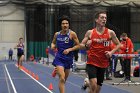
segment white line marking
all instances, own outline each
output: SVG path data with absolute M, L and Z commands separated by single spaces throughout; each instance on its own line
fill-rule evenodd
M 16 89 L 12 80 L 7 68 L 6 64 L 4 65 L 5 67 L 5 69 L 9 78 L 11 84 L 14 91 L 14 93 L 17 93 Z
M 4 73 L 7 86 L 8 90 L 8 93 L 12 93 L 10 91 L 10 89 L 8 81 L 9 78 L 7 77 L 6 70 L 4 70 Z
M 78 85 L 69 81 L 65 81 L 68 83 L 72 85 L 80 88 L 81 86 Z
M 45 86 L 41 83 L 35 79 L 30 75 L 28 73 L 21 69 L 22 71 L 35 81 L 45 89 L 50 93 L 54 93 L 50 90 Z M 18 66 L 16 65 L 15 65 L 16 67 Z

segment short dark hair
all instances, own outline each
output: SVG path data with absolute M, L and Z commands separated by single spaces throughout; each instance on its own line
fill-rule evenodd
M 20 37 L 19 40 L 23 39 L 24 38 Z
M 69 23 L 70 26 L 70 19 L 67 15 L 63 15 L 59 20 L 59 24 L 60 26 L 63 20 L 67 20 Z
M 107 11 L 103 10 L 104 11 L 97 11 L 95 14 L 95 19 L 98 19 L 99 15 L 103 13 L 103 14 L 107 14 Z
M 121 36 L 123 37 L 127 37 L 127 33 L 122 33 Z

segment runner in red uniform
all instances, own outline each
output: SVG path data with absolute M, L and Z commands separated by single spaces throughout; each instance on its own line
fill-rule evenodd
M 88 75 L 89 81 L 89 93 L 99 93 L 104 79 L 104 75 L 105 69 L 106 68 L 109 66 L 109 59 L 115 52 L 116 51 L 120 48 L 120 43 L 117 37 L 116 36 L 115 32 L 105 27 L 106 22 L 107 20 L 107 16 L 106 12 L 102 11 L 97 13 L 96 13 L 95 17 L 96 27 L 94 29 L 90 30 L 87 31 L 84 38 L 79 46 L 76 46 L 72 48 L 67 50 L 68 51 L 72 51 L 79 48 L 82 49 L 89 49 L 87 53 L 88 55 L 88 57 L 86 69 Z M 113 43 L 117 45 L 116 46 L 115 48 L 111 50 L 110 47 L 110 41 L 111 39 Z
M 89 78 L 90 86 L 90 93 L 99 93 L 104 79 L 104 75 L 105 69 L 106 68 L 109 66 L 109 59 L 115 52 L 117 50 L 120 48 L 120 43 L 117 37 L 116 36 L 115 32 L 105 27 L 106 21 L 107 21 L 107 17 L 106 12 L 98 12 L 95 16 L 96 27 L 92 30 L 87 31 L 87 32 L 82 42 L 81 47 L 85 44 L 86 48 L 88 46 L 89 48 L 88 53 L 88 57 L 86 70 Z M 110 45 L 111 40 L 110 42 L 111 39 L 113 43 L 117 45 L 116 46 L 115 48 L 111 50 L 110 47 L 111 43 Z

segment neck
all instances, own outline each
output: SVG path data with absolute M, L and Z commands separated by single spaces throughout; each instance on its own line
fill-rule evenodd
M 70 29 L 66 30 L 61 30 L 61 34 L 67 34 L 69 30 Z
M 103 32 L 105 28 L 106 27 L 98 26 L 97 25 L 96 30 L 99 32 Z

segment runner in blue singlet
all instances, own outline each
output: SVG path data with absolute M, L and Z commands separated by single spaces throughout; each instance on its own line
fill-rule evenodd
M 15 47 L 16 50 L 17 48 L 17 56 L 18 60 L 17 63 L 19 70 L 22 65 L 22 61 L 24 60 L 24 49 L 23 38 L 19 38 L 19 42 Z
M 70 69 L 72 67 L 73 61 L 73 54 L 72 49 L 73 51 L 74 44 L 77 45 L 79 44 L 79 41 L 75 32 L 69 29 L 69 25 L 70 21 L 68 17 L 67 16 L 63 16 L 60 20 L 61 28 L 62 30 L 58 32 L 55 33 L 53 40 L 51 44 L 51 49 L 54 50 L 57 48 L 58 51 L 52 64 L 56 67 L 56 71 L 59 77 L 59 85 L 58 83 L 59 87 L 60 93 L 65 93 L 65 83 L 69 75 Z

